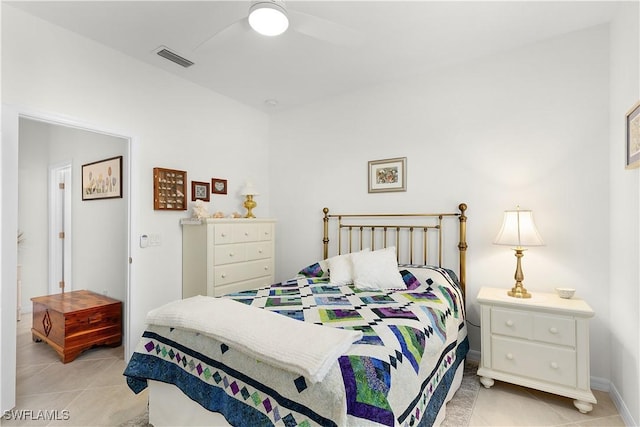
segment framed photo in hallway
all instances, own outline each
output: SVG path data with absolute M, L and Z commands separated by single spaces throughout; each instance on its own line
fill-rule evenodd
M 122 168 L 123 156 L 118 156 L 82 165 L 82 200 L 91 200 L 115 198 L 122 198 Z

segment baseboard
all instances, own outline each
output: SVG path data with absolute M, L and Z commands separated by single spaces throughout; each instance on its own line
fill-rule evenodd
M 639 420 L 634 420 L 628 408 L 614 384 L 609 381 L 609 394 L 613 402 L 618 410 L 626 426 L 636 426 L 640 425 Z
M 481 360 L 481 355 L 480 351 L 474 350 L 469 350 L 469 351 L 467 354 L 467 358 L 470 360 L 478 362 Z

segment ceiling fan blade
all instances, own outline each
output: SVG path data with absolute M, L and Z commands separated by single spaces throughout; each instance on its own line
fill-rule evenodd
M 364 42 L 364 38 L 363 34 L 346 26 L 337 23 L 320 17 L 296 11 L 288 10 L 291 17 L 291 25 L 293 30 L 306 35 L 332 44 L 354 48 L 359 46 Z
M 202 42 L 193 49 L 194 52 L 197 52 L 211 50 L 218 46 L 222 45 L 237 37 L 242 35 L 250 30 L 247 18 L 243 17 L 217 32 L 207 39 Z

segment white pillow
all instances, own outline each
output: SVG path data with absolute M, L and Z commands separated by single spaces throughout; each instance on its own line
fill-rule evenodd
M 349 254 L 340 255 L 329 258 L 327 261 L 329 273 L 330 284 L 338 286 L 347 285 L 353 283 L 353 270 L 351 258 L 351 253 Z M 361 252 L 368 252 L 371 250 L 367 248 Z
M 362 290 L 378 290 L 401 289 L 406 289 L 406 286 L 398 269 L 395 247 L 389 247 L 384 249 L 363 253 L 363 252 L 351 254 L 351 259 L 353 266 L 353 274 L 355 287 Z

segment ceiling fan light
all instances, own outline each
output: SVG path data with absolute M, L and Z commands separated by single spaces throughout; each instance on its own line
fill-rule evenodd
M 262 2 L 255 2 L 250 8 L 248 20 L 251 27 L 257 32 L 266 36 L 274 36 L 282 34 L 287 30 L 289 23 L 286 11 L 282 6 L 272 1 L 266 1 Z

